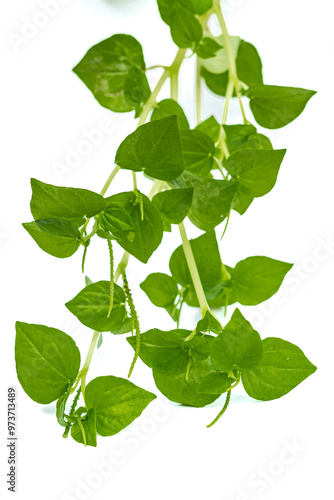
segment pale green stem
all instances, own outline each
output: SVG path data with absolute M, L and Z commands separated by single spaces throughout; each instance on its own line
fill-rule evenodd
M 201 62 L 199 57 L 196 57 L 196 123 L 197 125 L 202 122 L 202 96 L 201 77 Z
M 104 196 L 106 193 L 110 185 L 116 176 L 120 169 L 121 168 L 117 165 L 116 165 L 102 189 L 100 193 L 101 196 Z
M 137 181 L 136 172 L 134 171 L 132 171 L 133 183 L 133 187 L 134 191 L 138 190 L 137 185 Z
M 126 268 L 128 264 L 130 255 L 126 250 L 123 254 L 122 258 L 116 270 L 114 277 L 114 283 L 118 283 L 117 282 L 119 278 Z
M 86 400 L 85 399 L 86 377 L 89 370 L 93 355 L 99 338 L 100 332 L 96 331 L 94 331 L 93 337 L 91 342 L 87 356 L 84 364 L 82 369 L 80 371 L 79 376 L 81 379 L 81 389 L 84 400 Z
M 183 223 L 178 225 L 182 241 L 182 244 L 188 266 L 191 276 L 195 290 L 203 316 L 205 315 L 206 311 L 210 310 L 203 288 L 195 260 L 191 246 L 187 236 L 185 228 Z

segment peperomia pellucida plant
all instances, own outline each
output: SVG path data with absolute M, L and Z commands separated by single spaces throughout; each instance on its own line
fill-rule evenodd
M 217 318 L 216 311 L 233 305 L 254 306 L 272 297 L 293 265 L 264 256 L 247 257 L 232 268 L 221 258 L 216 230 L 224 221 L 224 237 L 232 209 L 242 216 L 254 200 L 273 190 L 286 150 L 274 150 L 271 141 L 250 123 L 243 102 L 248 98 L 255 121 L 263 128 L 276 129 L 283 127 L 298 117 L 315 91 L 263 84 L 261 61 L 255 46 L 238 37 L 229 35 L 219 0 L 157 0 L 161 18 L 169 27 L 178 50 L 170 67 L 160 66 L 162 74 L 154 89 L 150 88 L 141 44 L 129 34 L 116 34 L 92 47 L 73 70 L 103 107 L 118 113 L 134 112 L 138 120 L 136 128 L 118 147 L 114 167 L 100 194 L 84 189 L 54 186 L 32 178 L 31 211 L 35 221 L 23 225 L 42 250 L 57 258 L 68 258 L 81 248 L 83 252 L 82 272 L 87 252 L 96 238 L 104 239 L 110 255 L 110 267 L 105 281 L 93 282 L 86 276 L 85 287 L 65 305 L 81 323 L 93 331 L 91 345 L 81 369 L 80 353 L 73 339 L 64 332 L 47 326 L 17 322 L 15 351 L 18 379 L 28 396 L 42 405 L 57 401 L 57 418 L 66 438 L 69 434 L 79 443 L 96 447 L 97 437 L 114 435 L 135 420 L 156 396 L 125 379 L 110 375 L 98 377 L 86 383 L 92 356 L 102 340 L 102 333 L 124 334 L 135 355 L 128 374 L 130 378 L 138 357 L 151 368 L 157 389 L 173 402 L 196 407 L 207 406 L 225 393 L 226 401 L 220 413 L 209 426 L 216 422 L 228 407 L 232 389 L 241 382 L 250 397 L 264 401 L 276 399 L 288 393 L 316 370 L 300 348 L 281 338 L 261 338 L 237 307 L 226 325 Z M 163 331 L 158 327 L 143 333 L 126 273 L 129 257 L 145 265 L 162 241 L 164 231 L 171 231 L 172 224 L 178 226 L 181 245 L 173 251 L 169 261 L 170 275 L 159 272 L 149 273 L 140 286 L 154 306 L 165 309 L 175 322 L 175 330 Z M 184 59 L 193 57 L 196 68 L 195 102 L 196 126 L 192 129 L 178 99 L 179 71 Z M 202 83 L 223 100 L 221 121 L 214 117 L 202 118 Z M 132 170 L 133 184 L 129 190 L 106 196 L 112 181 L 123 170 Z M 202 319 L 185 330 L 178 327 L 184 304 L 201 310 Z M 240 107 L 240 124 L 227 125 L 231 100 L 236 98 Z M 184 223 L 186 218 L 204 233 L 192 240 L 188 239 Z M 147 195 L 138 189 L 137 176 L 140 172 L 153 182 Z M 160 92 L 169 79 L 171 98 L 158 101 Z M 122 247 L 124 254 L 118 265 L 114 265 L 114 245 Z M 222 33 L 214 37 L 210 28 L 214 17 Z

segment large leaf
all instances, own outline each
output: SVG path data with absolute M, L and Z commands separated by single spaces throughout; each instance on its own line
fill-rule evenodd
M 241 370 L 250 370 L 256 368 L 261 362 L 263 355 L 263 349 L 260 335 L 252 327 L 250 323 L 246 320 L 237 308 L 233 314 L 231 319 L 222 332 L 213 342 L 211 350 L 211 357 L 212 363 L 215 369 L 224 372 L 229 372 L 235 369 Z
M 271 142 L 267 137 L 262 134 L 259 134 L 254 126 L 250 124 L 244 125 L 224 125 L 224 129 L 226 136 L 226 142 L 230 154 L 234 153 L 241 149 L 267 149 L 272 150 L 273 148 Z
M 17 376 L 24 390 L 30 398 L 39 403 L 44 404 L 48 404 L 64 395 L 73 384 L 78 373 L 80 365 L 80 353 L 73 339 L 63 332 L 57 329 L 39 325 L 16 322 L 16 329 L 15 354 Z
M 262 363 L 255 370 L 242 373 L 242 383 L 247 393 L 252 397 L 259 400 L 266 401 L 276 399 L 282 397 L 293 389 L 309 376 L 316 371 L 316 367 L 308 360 L 300 348 L 291 343 L 278 338 L 267 338 L 263 340 L 263 346 L 264 354 Z
M 166 24 L 171 24 L 172 18 L 173 13 L 176 6 L 181 6 L 192 14 L 196 14 L 201 15 L 208 11 L 212 7 L 213 3 L 212 0 L 157 0 L 159 10 L 161 17 Z
M 138 417 L 151 401 L 157 398 L 153 393 L 147 391 L 137 386 L 125 379 L 112 376 L 104 376 L 95 378 L 87 385 L 85 397 L 88 409 L 94 409 L 96 414 L 96 428 L 98 433 L 102 436 L 111 436 L 117 433 L 126 427 Z
M 216 371 L 210 373 L 202 379 L 198 387 L 198 392 L 203 392 L 207 394 L 214 394 L 212 395 L 222 394 L 230 389 L 232 385 L 236 380 L 228 376 L 228 373 Z
M 192 204 L 194 191 L 193 188 L 182 188 L 180 189 L 172 189 L 159 193 L 153 197 L 152 202 L 160 211 L 163 221 L 168 224 L 180 224 L 188 214 Z
M 109 109 L 116 112 L 127 112 L 137 108 L 146 101 L 150 94 L 147 79 L 144 73 L 145 65 L 142 48 L 138 41 L 130 35 L 121 34 L 117 34 L 93 46 L 79 63 L 73 70 L 89 89 L 100 104 Z M 134 82 L 136 87 L 136 96 L 130 89 L 130 83 L 133 90 Z
M 243 149 L 237 151 L 228 157 L 226 164 L 227 171 L 235 178 L 239 181 L 241 190 L 252 197 L 260 197 L 270 192 L 276 182 L 279 169 L 284 157 L 286 150 Z
M 215 152 L 215 145 L 213 141 L 210 137 L 200 130 L 182 130 L 180 133 L 182 150 L 185 163 L 185 170 L 197 174 L 207 175 L 212 169 L 214 161 L 213 157 Z
M 283 127 L 291 122 L 301 114 L 310 98 L 317 92 L 300 88 L 285 87 L 266 85 L 257 85 L 248 89 L 246 94 L 250 99 L 250 106 L 257 123 L 262 126 L 269 129 L 275 129 Z
M 238 190 L 239 186 L 238 181 L 234 180 L 229 181 L 212 179 L 207 177 L 192 174 L 188 172 L 184 172 L 178 179 L 169 183 L 174 187 L 190 187 L 194 188 L 193 202 L 190 210 L 188 216 L 192 223 L 202 230 L 206 231 L 210 231 L 222 222 L 229 215 L 233 200 Z
M 85 216 L 90 218 L 100 213 L 105 208 L 105 202 L 102 196 L 89 190 L 76 188 L 60 187 L 44 183 L 36 179 L 31 179 L 32 195 L 30 206 L 32 214 L 35 220 L 46 219 L 69 219 L 75 222 L 79 225 L 83 224 Z
M 166 99 L 157 103 L 154 108 L 153 112 L 151 116 L 151 121 L 154 121 L 174 115 L 176 115 L 178 119 L 178 125 L 180 130 L 185 129 L 189 129 L 189 123 L 187 118 L 182 108 L 176 100 L 170 99 Z
M 163 225 L 161 216 L 159 211 L 151 201 L 143 194 L 138 195 L 133 192 L 124 192 L 110 197 L 106 199 L 107 204 L 112 203 L 118 205 L 128 213 L 133 225 L 133 230 L 118 230 L 115 236 L 121 247 L 142 262 L 146 263 L 160 244 L 163 236 Z
M 81 235 L 77 227 L 70 221 L 58 219 L 45 219 L 23 224 L 23 226 L 42 250 L 53 256 L 60 258 L 66 258 L 71 256 L 76 252 L 79 247 Z
M 286 274 L 294 265 L 263 256 L 253 256 L 245 259 L 239 262 L 233 269 L 229 269 L 232 281 L 231 290 L 231 302 L 238 302 L 243 305 L 256 305 L 268 299 L 276 293 L 280 287 Z
M 135 171 L 144 171 L 148 176 L 162 180 L 172 180 L 179 176 L 184 170 L 184 165 L 177 117 L 174 115 L 145 124 L 140 127 L 123 141 L 119 147 L 116 154 L 115 163 L 124 169 Z
M 110 283 L 107 281 L 100 281 L 86 286 L 77 296 L 65 304 L 69 311 L 77 317 L 82 324 L 94 330 L 102 332 L 111 332 L 115 334 L 125 333 L 131 330 L 131 321 L 127 315 L 125 305 L 125 295 L 121 287 L 116 284 L 114 286 L 114 294 L 113 307 L 109 318 L 108 313 L 110 301 Z
M 158 307 L 167 308 L 173 304 L 178 294 L 178 289 L 176 280 L 174 278 L 163 273 L 151 273 L 140 285 L 141 289 L 144 291 L 152 303 Z
M 201 281 L 204 286 L 213 286 L 220 282 L 222 278 L 222 264 L 215 232 L 211 231 L 202 235 L 199 237 L 190 241 L 191 246 Z M 186 287 L 193 284 L 189 269 L 187 263 L 182 245 L 173 252 L 169 262 L 170 271 L 179 284 Z

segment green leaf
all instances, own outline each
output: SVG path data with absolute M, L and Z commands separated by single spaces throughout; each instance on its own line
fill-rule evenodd
M 178 119 L 178 126 L 180 130 L 185 129 L 189 129 L 189 123 L 187 118 L 182 108 L 178 103 L 178 102 L 172 99 L 165 99 L 156 104 L 154 108 L 153 112 L 151 116 L 151 121 L 155 121 L 164 118 L 176 115 Z
M 226 142 L 230 155 L 241 149 L 266 149 L 271 150 L 273 149 L 272 145 L 270 141 L 267 137 L 262 134 L 257 133 L 256 128 L 250 124 L 245 125 L 223 125 L 226 136 Z
M 192 359 L 191 362 L 188 375 L 188 380 L 186 377 L 186 372 L 173 374 L 162 373 L 155 369 L 153 369 L 153 374 L 156 385 L 160 392 L 171 401 L 185 405 L 197 407 L 203 407 L 213 402 L 219 397 L 219 393 L 214 395 L 205 393 L 199 391 L 200 383 L 208 374 L 213 372 L 214 370 L 209 359 L 202 361 Z
M 317 368 L 308 360 L 300 348 L 291 343 L 278 338 L 267 338 L 263 340 L 263 346 L 264 354 L 262 363 L 255 370 L 242 373 L 242 383 L 248 395 L 255 399 L 267 401 L 282 397 L 293 389 L 309 376 L 315 372 Z
M 102 106 L 115 112 L 127 112 L 137 108 L 140 100 L 147 99 L 149 95 L 149 89 L 146 77 L 144 73 L 145 65 L 142 48 L 138 41 L 130 35 L 121 34 L 117 34 L 93 46 L 79 63 L 73 70 L 89 89 L 97 100 Z M 130 86 L 134 84 L 139 87 L 135 96 L 130 90 Z
M 80 365 L 80 353 L 73 339 L 62 331 L 41 325 L 30 324 L 17 322 L 16 327 L 15 355 L 17 376 L 24 390 L 32 400 L 38 403 L 44 404 L 48 404 L 56 400 L 66 393 L 68 389 L 74 382 L 78 373 Z
M 218 122 L 214 116 L 211 116 L 205 120 L 198 125 L 196 126 L 195 130 L 199 130 L 203 132 L 207 135 L 216 143 L 218 140 L 220 132 L 220 126 Z
M 188 214 L 192 204 L 194 191 L 193 188 L 182 188 L 180 189 L 172 189 L 159 193 L 153 197 L 152 202 L 159 210 L 164 221 L 171 224 L 180 224 Z
M 201 25 L 194 15 L 177 3 L 174 7 L 173 10 L 170 23 L 171 33 L 172 38 L 176 45 L 181 48 L 192 48 L 202 40 L 203 34 L 203 30 Z
M 198 387 L 198 392 L 203 392 L 207 394 L 220 395 L 229 390 L 235 381 L 235 379 L 229 377 L 228 373 L 220 372 L 212 372 L 202 379 Z
M 250 107 L 255 119 L 259 125 L 269 129 L 277 129 L 285 126 L 294 120 L 301 114 L 310 98 L 317 92 L 300 88 L 283 87 L 266 85 L 257 85 L 248 89 L 246 94 L 250 100 Z
M 241 261 L 236 265 L 234 269 L 229 269 L 232 281 L 232 295 L 231 299 L 232 303 L 236 301 L 243 305 L 256 305 L 268 299 L 276 293 L 280 287 L 287 272 L 292 268 L 293 264 L 287 263 L 266 257 L 262 256 L 254 256 Z
M 212 314 L 210 311 L 206 311 L 204 318 L 201 319 L 197 324 L 197 325 L 196 329 L 198 333 L 210 332 L 217 333 L 221 333 L 222 329 L 221 324 L 217 320 Z
M 76 188 L 60 187 L 44 183 L 35 179 L 31 179 L 32 195 L 30 206 L 32 214 L 35 220 L 46 219 L 68 219 L 75 223 L 78 223 L 78 226 L 83 225 L 85 217 L 90 218 L 100 213 L 105 208 L 105 202 L 102 196 L 89 190 Z
M 125 379 L 112 376 L 104 376 L 93 379 L 86 387 L 86 404 L 89 409 L 94 409 L 96 413 L 96 426 L 98 434 L 102 436 L 111 436 L 116 434 L 126 427 L 138 417 L 151 401 L 157 398 L 153 393 L 147 391 L 137 386 Z
M 212 231 L 204 234 L 197 238 L 190 241 L 191 246 L 202 284 L 205 286 L 211 286 L 216 284 L 222 280 L 222 264 L 215 233 L 216 232 Z M 186 287 L 193 284 L 189 269 L 187 263 L 182 245 L 173 252 L 169 262 L 169 266 L 171 273 L 179 284 Z
M 214 57 L 209 58 L 202 61 L 202 66 L 209 72 L 213 74 L 220 74 L 224 73 L 229 70 L 229 65 L 227 53 L 224 47 L 221 47 Z M 241 41 L 240 37 L 234 36 L 230 36 L 230 41 L 234 58 L 236 59 Z M 222 45 L 223 45 L 223 37 L 219 36 L 212 39 Z
M 163 225 L 160 213 L 153 203 L 142 193 L 137 194 L 133 192 L 124 192 L 110 197 L 106 199 L 108 205 L 111 202 L 117 204 L 128 213 L 133 225 L 133 231 L 118 231 L 115 237 L 122 248 L 145 264 L 160 244 L 163 236 Z M 140 196 L 142 201 L 143 217 L 143 221 L 141 207 Z
M 226 163 L 226 169 L 231 175 L 239 181 L 241 190 L 248 195 L 252 197 L 260 197 L 270 192 L 276 182 L 279 169 L 287 150 L 242 149 L 229 156 Z
M 213 157 L 215 150 L 215 145 L 212 139 L 202 131 L 198 130 L 182 130 L 180 133 L 183 156 L 185 163 L 185 170 L 192 173 L 206 175 L 211 171 L 214 162 Z
M 187 330 L 182 330 L 178 329 L 167 331 L 162 331 L 158 329 L 153 329 L 141 334 L 141 346 L 139 356 L 146 365 L 157 370 L 162 373 L 185 373 L 187 366 L 189 357 L 186 351 L 182 347 L 185 339 L 191 332 Z M 136 348 L 136 338 L 132 336 L 126 339 L 135 351 Z
M 60 258 L 66 258 L 71 256 L 76 252 L 79 247 L 81 235 L 77 227 L 70 221 L 58 219 L 46 219 L 22 224 L 23 226 L 42 250 L 53 256 Z
M 161 273 L 151 273 L 140 285 L 141 289 L 144 291 L 152 303 L 158 307 L 166 308 L 173 304 L 178 294 L 178 289 L 176 280 L 172 277 L 168 275 Z
M 193 202 L 188 217 L 193 224 L 203 231 L 210 231 L 222 222 L 229 215 L 234 197 L 237 192 L 240 184 L 234 180 L 229 181 L 212 179 L 205 177 L 185 172 L 177 179 L 169 184 L 174 187 L 193 187 L 194 191 Z
M 233 314 L 231 319 L 222 332 L 213 342 L 211 350 L 211 358 L 213 366 L 217 370 L 225 372 L 229 372 L 235 369 L 241 370 L 251 370 L 255 368 L 260 364 L 263 357 L 263 349 L 260 335 L 252 327 L 250 323 L 246 320 L 237 308 Z
M 212 343 L 215 338 L 209 335 L 196 334 L 191 340 L 185 340 L 183 344 L 183 348 L 193 360 L 203 361 L 207 359 L 210 355 Z
M 239 79 L 248 86 L 262 85 L 263 81 L 262 74 L 262 63 L 255 47 L 241 39 L 236 60 L 237 71 Z M 201 74 L 208 88 L 214 93 L 221 96 L 225 96 L 227 87 L 229 73 L 226 69 L 220 73 L 216 74 L 202 66 L 201 70 Z M 206 64 L 211 60 L 207 60 L 203 62 Z
M 165 23 L 170 25 L 172 18 L 173 11 L 176 6 L 181 6 L 192 14 L 196 14 L 201 15 L 211 9 L 213 4 L 211 0 L 157 0 L 159 10 L 161 17 Z
M 130 68 L 127 79 L 125 83 L 124 90 L 124 96 L 128 104 L 132 106 L 135 110 L 140 110 L 141 108 L 146 102 L 149 99 L 151 92 L 148 81 L 146 75 L 142 70 L 134 66 Z
M 114 334 L 118 334 L 125 333 L 131 330 L 131 320 L 128 318 L 125 306 L 125 295 L 121 287 L 116 284 L 114 286 L 114 295 L 113 306 L 109 319 L 108 314 L 110 299 L 110 283 L 107 281 L 100 281 L 87 286 L 74 298 L 65 304 L 69 311 L 77 317 L 81 323 L 93 330 L 104 332 L 108 331 Z
M 135 171 L 144 171 L 148 176 L 162 180 L 172 180 L 179 176 L 184 170 L 184 163 L 182 155 L 181 143 L 178 126 L 178 118 L 175 116 L 170 116 L 165 118 L 148 123 L 140 127 L 123 141 L 119 147 L 116 154 L 115 163 L 124 169 Z
M 198 57 L 202 59 L 206 59 L 213 58 L 216 54 L 222 47 L 221 44 L 217 43 L 213 38 L 208 37 L 204 37 L 203 39 L 198 46 L 197 46 L 195 51 Z
M 90 409 L 86 415 L 79 417 L 81 421 L 81 426 L 83 427 L 85 436 L 85 441 L 84 440 L 81 428 L 78 423 L 79 422 L 74 422 L 71 428 L 71 437 L 77 442 L 83 444 L 86 442 L 86 445 L 96 447 L 97 445 L 97 439 L 96 432 L 97 434 L 96 425 L 96 413 L 94 409 Z
M 132 220 L 128 212 L 120 205 L 109 200 L 106 207 L 102 214 L 100 215 L 99 220 L 100 226 L 107 231 L 117 234 L 120 231 L 134 231 L 134 226 Z

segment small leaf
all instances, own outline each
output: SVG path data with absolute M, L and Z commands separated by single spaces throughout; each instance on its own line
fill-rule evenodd
M 203 361 L 209 358 L 211 350 L 212 342 L 214 341 L 215 337 L 208 335 L 197 334 L 190 340 L 185 340 L 183 344 L 183 348 L 193 360 Z
M 180 133 L 182 150 L 185 163 L 185 170 L 197 174 L 206 175 L 211 171 L 214 162 L 213 157 L 215 150 L 215 146 L 213 140 L 203 132 L 199 130 L 182 130 Z
M 231 319 L 222 332 L 213 342 L 211 350 L 211 357 L 212 363 L 215 369 L 224 372 L 229 372 L 235 369 L 242 370 L 250 370 L 256 368 L 261 362 L 263 355 L 263 349 L 260 335 L 252 327 L 250 323 L 246 320 L 237 308 L 233 314 Z
M 77 227 L 70 221 L 58 219 L 46 219 L 22 224 L 23 226 L 42 250 L 51 255 L 60 258 L 66 258 L 71 256 L 76 252 L 79 247 L 81 235 Z
M 176 178 L 183 172 L 184 166 L 177 118 L 175 115 L 158 120 L 143 125 L 125 139 L 119 147 L 116 154 L 115 163 L 124 169 L 135 171 L 144 171 L 148 176 L 162 180 L 171 180 Z
M 170 23 L 171 33 L 172 38 L 176 45 L 181 48 L 191 48 L 200 42 L 203 36 L 203 30 L 201 25 L 194 15 L 177 3 L 173 9 Z
M 125 296 L 122 288 L 115 284 L 114 289 L 113 307 L 110 316 L 108 316 L 110 301 L 110 283 L 107 281 L 100 281 L 87 286 L 74 298 L 65 304 L 69 311 L 77 317 L 81 323 L 93 330 L 104 332 L 108 331 L 114 334 L 118 334 L 125 333 L 131 330 L 131 321 L 126 312 L 125 303 Z
M 257 85 L 248 89 L 246 94 L 250 99 L 250 107 L 258 124 L 269 129 L 277 129 L 285 126 L 294 120 L 301 114 L 309 100 L 317 92 L 300 88 L 283 87 L 266 85 Z
M 121 247 L 142 262 L 146 263 L 160 244 L 163 236 L 163 225 L 160 213 L 153 203 L 144 195 L 140 193 L 142 204 L 142 210 L 138 194 L 131 192 L 124 192 L 110 197 L 106 199 L 107 204 L 114 203 L 124 209 L 128 214 L 133 226 L 133 231 L 126 230 L 117 232 L 115 236 Z
M 241 261 L 234 268 L 229 270 L 231 275 L 232 283 L 231 291 L 232 295 L 231 300 L 236 301 L 243 305 L 256 305 L 268 299 L 276 293 L 280 287 L 286 274 L 294 265 L 266 257 L 262 256 L 254 256 Z
M 97 100 L 102 106 L 115 112 L 128 112 L 138 107 L 138 98 L 141 102 L 149 96 L 147 79 L 144 73 L 145 65 L 142 48 L 139 42 L 130 35 L 119 34 L 111 37 L 93 46 L 79 63 L 73 70 L 89 89 Z M 132 85 L 134 79 L 140 83 L 140 97 L 133 95 L 130 90 L 130 85 Z
M 17 375 L 22 387 L 29 397 L 38 403 L 44 404 L 48 404 L 58 399 L 66 393 L 68 389 L 74 382 L 79 370 L 80 364 L 80 353 L 73 339 L 62 331 L 41 325 L 30 324 L 17 322 L 16 328 L 15 354 Z
M 273 149 L 272 145 L 270 141 L 267 137 L 262 134 L 259 134 L 254 126 L 250 124 L 245 125 L 224 125 L 224 129 L 226 136 L 226 142 L 230 154 L 234 153 L 241 149 Z
M 94 409 L 90 409 L 85 416 L 80 416 L 81 426 L 76 421 L 71 427 L 71 436 L 76 442 L 90 446 L 97 447 L 97 439 L 96 432 L 97 434 L 96 425 L 96 413 Z M 85 440 L 84 440 L 81 427 L 82 425 L 84 432 L 85 436 Z
M 188 214 L 192 204 L 194 188 L 182 188 L 180 189 L 172 189 L 159 193 L 153 197 L 152 202 L 159 210 L 164 220 L 171 224 L 180 224 Z
M 198 333 L 212 332 L 215 333 L 221 333 L 222 329 L 222 328 L 221 324 L 217 321 L 217 319 L 213 317 L 212 313 L 210 311 L 206 311 L 204 318 L 201 319 L 197 324 L 197 325 L 196 329 Z
M 263 346 L 264 354 L 262 363 L 255 370 L 242 373 L 242 382 L 247 394 L 253 398 L 264 401 L 268 401 L 282 397 L 293 389 L 309 376 L 315 372 L 317 368 L 308 360 L 300 348 L 291 343 L 278 338 L 267 338 L 263 340 Z
M 32 195 L 30 206 L 32 214 L 35 220 L 46 219 L 68 219 L 75 223 L 78 222 L 78 226 L 83 225 L 85 217 L 90 218 L 100 213 L 105 208 L 105 202 L 102 196 L 89 190 L 76 188 L 60 187 L 44 183 L 35 179 L 31 179 Z
M 67 423 L 67 422 L 64 417 L 65 417 L 66 404 L 68 399 L 70 395 L 69 386 L 67 390 L 57 401 L 56 408 L 56 414 L 58 423 L 62 426 L 66 427 Z
M 229 70 L 229 65 L 227 53 L 224 47 L 221 47 L 219 51 L 213 56 L 215 57 L 208 58 L 202 61 L 202 66 L 209 72 L 213 74 L 220 74 L 224 73 Z M 234 36 L 229 37 L 234 58 L 236 59 L 241 41 L 240 37 Z M 214 38 L 214 41 L 219 43 L 220 45 L 224 44 L 222 35 Z
M 213 4 L 212 0 L 157 0 L 159 10 L 161 17 L 165 23 L 170 25 L 172 18 L 173 11 L 176 6 L 181 6 L 192 14 L 196 14 L 201 15 L 211 9 Z
M 208 37 L 204 37 L 203 39 L 198 46 L 197 46 L 195 51 L 198 57 L 202 59 L 206 59 L 213 58 L 216 54 L 222 47 L 221 44 L 217 43 L 213 38 Z
M 198 125 L 196 126 L 195 130 L 199 130 L 203 132 L 210 137 L 213 141 L 215 143 L 217 142 L 219 137 L 220 131 L 220 126 L 218 122 L 214 116 L 211 116 L 205 120 Z
M 241 190 L 245 193 L 252 197 L 260 197 L 270 192 L 276 182 L 279 169 L 287 150 L 274 150 L 252 149 L 242 149 L 229 156 L 226 163 L 226 169 L 231 175 L 239 181 Z
M 173 304 L 178 294 L 178 289 L 176 280 L 172 277 L 162 273 L 151 273 L 140 285 L 141 289 L 144 291 L 152 303 L 158 307 L 166 308 Z
M 138 417 L 151 401 L 157 398 L 153 393 L 147 391 L 137 386 L 125 379 L 112 376 L 104 376 L 93 379 L 86 387 L 86 404 L 89 409 L 94 409 L 96 413 L 96 428 L 99 435 L 104 436 L 111 436 L 116 434 L 126 427 Z
M 179 130 L 185 129 L 189 129 L 189 123 L 187 118 L 182 108 L 178 103 L 178 102 L 172 99 L 165 99 L 156 104 L 156 105 L 151 116 L 151 121 L 155 121 L 164 118 L 176 115 L 178 119 L 178 124 Z

